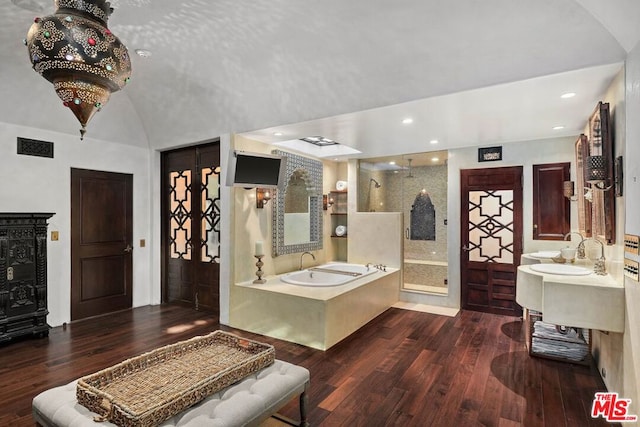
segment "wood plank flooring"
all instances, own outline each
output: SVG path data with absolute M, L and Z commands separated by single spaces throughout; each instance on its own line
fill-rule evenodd
M 406 310 L 390 309 L 342 342 L 325 352 L 221 326 L 209 314 L 173 305 L 144 307 L 72 323 L 66 326 L 53 328 L 47 339 L 22 339 L 0 346 L 0 426 L 34 426 L 31 416 L 31 400 L 38 392 L 57 386 L 157 347 L 220 329 L 273 344 L 279 359 L 307 367 L 311 373 L 309 416 L 312 426 L 567 426 L 611 426 L 602 419 L 592 419 L 589 415 L 594 392 L 606 390 L 594 368 L 530 357 L 525 348 L 523 323 L 517 318 L 466 311 L 453 318 Z M 297 399 L 281 411 L 288 417 L 297 418 Z

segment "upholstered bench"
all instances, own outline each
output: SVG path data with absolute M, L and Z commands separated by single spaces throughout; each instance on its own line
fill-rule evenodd
M 309 371 L 302 367 L 278 360 L 273 364 L 214 394 L 188 409 L 163 422 L 160 426 L 205 427 L 256 426 L 274 414 L 296 396 L 300 395 L 300 426 L 308 426 L 306 417 L 307 393 L 310 377 Z M 69 384 L 44 391 L 33 399 L 32 411 L 35 421 L 45 427 L 53 426 L 58 427 L 103 427 L 115 425 L 108 422 L 97 423 L 93 420 L 96 415 L 76 401 L 76 380 Z M 276 415 L 280 420 L 292 425 L 296 425 L 292 421 Z

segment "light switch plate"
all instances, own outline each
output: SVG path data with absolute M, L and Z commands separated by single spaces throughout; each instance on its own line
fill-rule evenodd
M 146 240 L 144 239 L 140 239 L 140 247 L 142 248 L 146 246 Z
M 625 252 L 636 255 L 639 255 L 639 253 L 640 237 L 635 235 L 625 234 L 624 240 Z
M 58 241 L 59 239 L 59 232 L 57 231 L 51 231 L 51 241 Z
M 639 281 L 639 265 L 638 261 L 630 260 L 625 258 L 624 263 L 624 275 L 636 281 Z

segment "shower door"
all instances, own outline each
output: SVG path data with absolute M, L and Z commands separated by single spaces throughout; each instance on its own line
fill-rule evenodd
M 448 294 L 447 207 L 448 179 L 447 152 L 431 152 L 405 155 L 402 162 L 403 170 L 395 175 L 400 184 L 402 199 L 400 209 L 403 213 L 405 226 L 403 278 L 402 290 L 444 295 Z
M 448 294 L 448 263 L 447 236 L 448 152 L 443 151 L 408 154 L 407 155 L 361 160 L 359 164 L 358 183 L 358 212 L 402 212 L 405 229 L 404 233 L 402 277 L 402 290 L 414 292 L 444 295 Z
M 522 309 L 515 301 L 516 273 L 522 251 L 522 166 L 501 168 L 461 170 L 461 304 L 464 309 L 517 316 L 522 315 Z

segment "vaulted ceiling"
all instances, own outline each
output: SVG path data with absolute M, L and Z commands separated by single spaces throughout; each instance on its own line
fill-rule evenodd
M 112 96 L 110 103 L 89 123 L 86 143 L 97 139 L 161 149 L 210 139 L 226 133 L 242 133 L 267 142 L 320 134 L 374 155 L 387 155 L 435 137 L 452 143 L 451 147 L 576 134 L 622 65 L 626 55 L 640 40 L 640 2 L 633 0 L 535 0 L 458 0 L 451 2 L 432 0 L 381 1 L 361 0 L 186 0 L 113 0 L 109 28 L 126 44 L 133 56 L 131 85 Z M 0 1 L 1 122 L 77 135 L 78 125 L 72 114 L 62 107 L 50 84 L 32 70 L 23 40 L 34 17 L 54 12 L 53 1 L 35 0 Z M 414 119 L 413 130 L 404 136 L 396 123 L 409 115 Z M 135 48 L 151 51 L 150 58 L 133 55 Z M 559 101 L 562 92 L 576 92 L 574 99 Z M 549 130 L 558 124 L 565 127 L 560 132 Z M 540 129 L 523 125 L 535 120 Z

